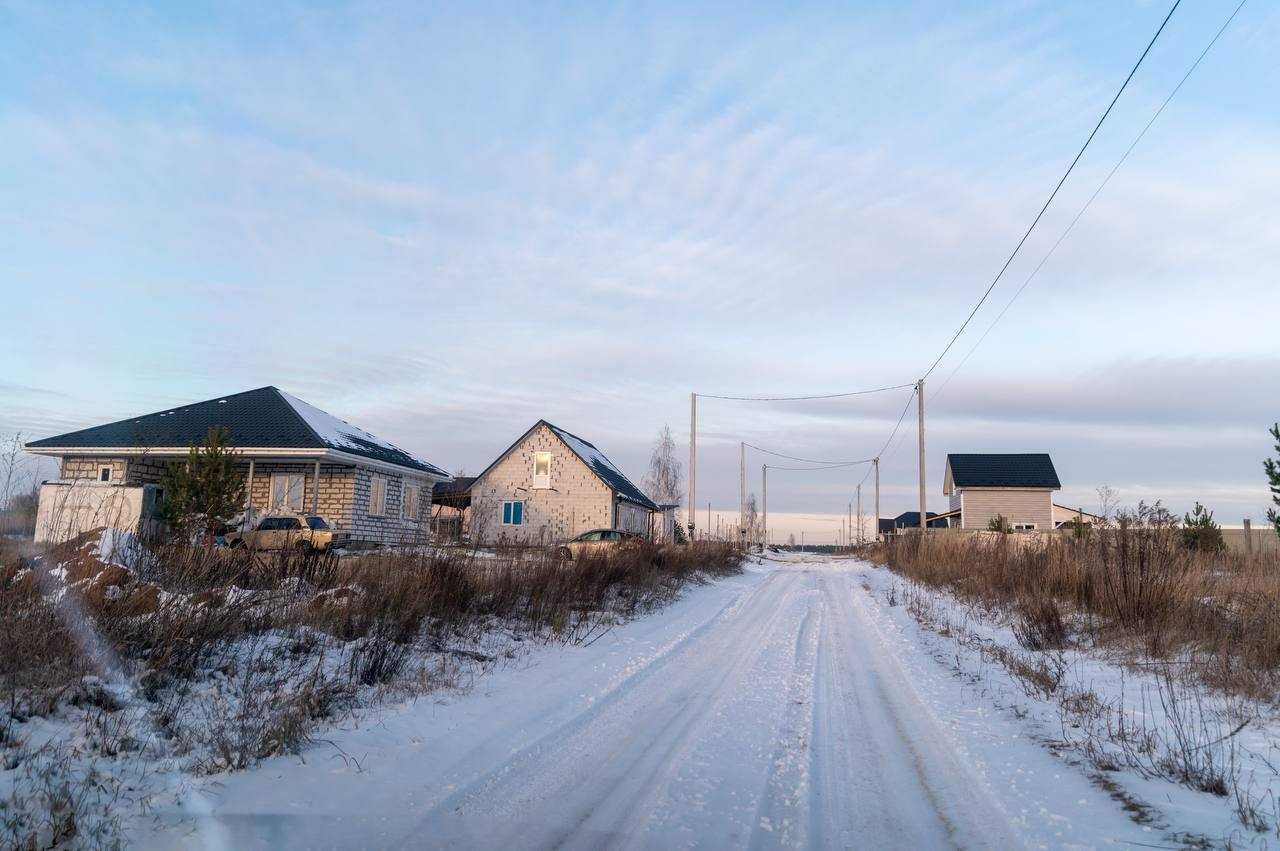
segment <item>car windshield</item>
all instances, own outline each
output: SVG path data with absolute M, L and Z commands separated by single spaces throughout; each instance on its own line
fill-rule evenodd
M 323 518 L 316 516 L 311 516 L 307 518 L 307 526 L 313 530 L 326 530 L 329 528 Z
M 582 534 L 578 540 L 585 541 L 600 541 L 602 533 L 598 531 L 595 531 Z

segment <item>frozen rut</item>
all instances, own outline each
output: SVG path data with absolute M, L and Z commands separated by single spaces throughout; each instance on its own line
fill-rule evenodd
M 278 760 L 227 780 L 214 815 L 217 830 L 196 828 L 179 839 L 171 829 L 142 838 L 163 845 L 229 844 L 234 847 L 735 848 L 1006 848 L 1025 844 L 1005 807 L 922 697 L 873 617 L 874 602 L 858 582 L 863 567 L 853 562 L 802 562 L 766 566 L 691 593 L 669 609 L 625 626 L 592 646 L 535 652 L 530 664 L 483 678 L 473 694 L 441 704 L 418 703 L 334 738 L 363 768 L 313 752 L 306 762 Z

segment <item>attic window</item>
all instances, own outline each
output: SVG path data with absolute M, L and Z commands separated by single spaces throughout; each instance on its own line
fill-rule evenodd
M 550 489 L 550 477 L 551 455 L 550 451 L 539 451 L 534 453 L 534 463 L 533 488 Z

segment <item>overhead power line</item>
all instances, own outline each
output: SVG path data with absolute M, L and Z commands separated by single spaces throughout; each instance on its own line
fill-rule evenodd
M 929 395 L 929 399 L 935 399 L 970 358 L 1008 311 L 1071 232 L 1094 201 L 1098 197 L 1146 134 L 1240 12 L 1247 0 L 1242 0 L 1225 21 L 1151 117 L 1056 241 L 983 333 L 938 388 Z
M 743 441 L 744 445 L 750 448 L 766 454 L 794 461 L 807 463 L 828 465 L 869 463 L 872 459 L 868 459 L 853 461 L 838 461 L 811 459 L 789 455 L 764 448 L 748 442 Z M 779 468 L 771 467 L 771 469 L 783 469 Z
M 739 401 L 793 401 L 818 400 L 859 396 L 907 388 L 914 385 L 907 383 L 898 385 L 848 392 L 825 394 L 786 396 L 740 396 L 699 393 L 694 394 L 700 398 Z
M 912 385 L 913 391 L 908 397 L 896 423 L 888 438 L 875 457 L 880 458 L 884 456 L 886 450 L 897 434 L 911 405 L 912 400 L 916 397 L 915 385 Z M 870 468 L 859 484 L 863 484 L 871 472 Z
M 814 471 L 841 468 L 871 463 L 874 459 L 865 459 L 865 460 L 828 464 L 823 466 L 803 467 L 798 467 L 767 465 L 769 470 Z
M 1009 267 L 1080 160 L 1159 37 L 1182 1 L 1175 0 L 1159 27 L 1115 94 L 1081 147 L 1030 224 L 1001 268 L 950 340 L 923 376 L 927 378 L 937 367 L 967 327 Z

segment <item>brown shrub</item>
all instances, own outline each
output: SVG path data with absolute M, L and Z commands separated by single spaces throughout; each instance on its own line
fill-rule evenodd
M 1140 648 L 1158 658 L 1185 651 L 1201 666 L 1203 679 L 1229 691 L 1258 695 L 1272 693 L 1280 677 L 1280 558 L 1190 551 L 1178 545 L 1175 530 L 1123 524 L 1096 529 L 1085 539 L 950 532 L 893 536 L 875 549 L 873 557 L 909 578 L 988 605 L 1004 607 L 1016 613 L 1015 630 L 1025 647 L 1059 648 L 1068 637 L 1062 610 L 1086 613 L 1099 623 L 1099 640 Z

